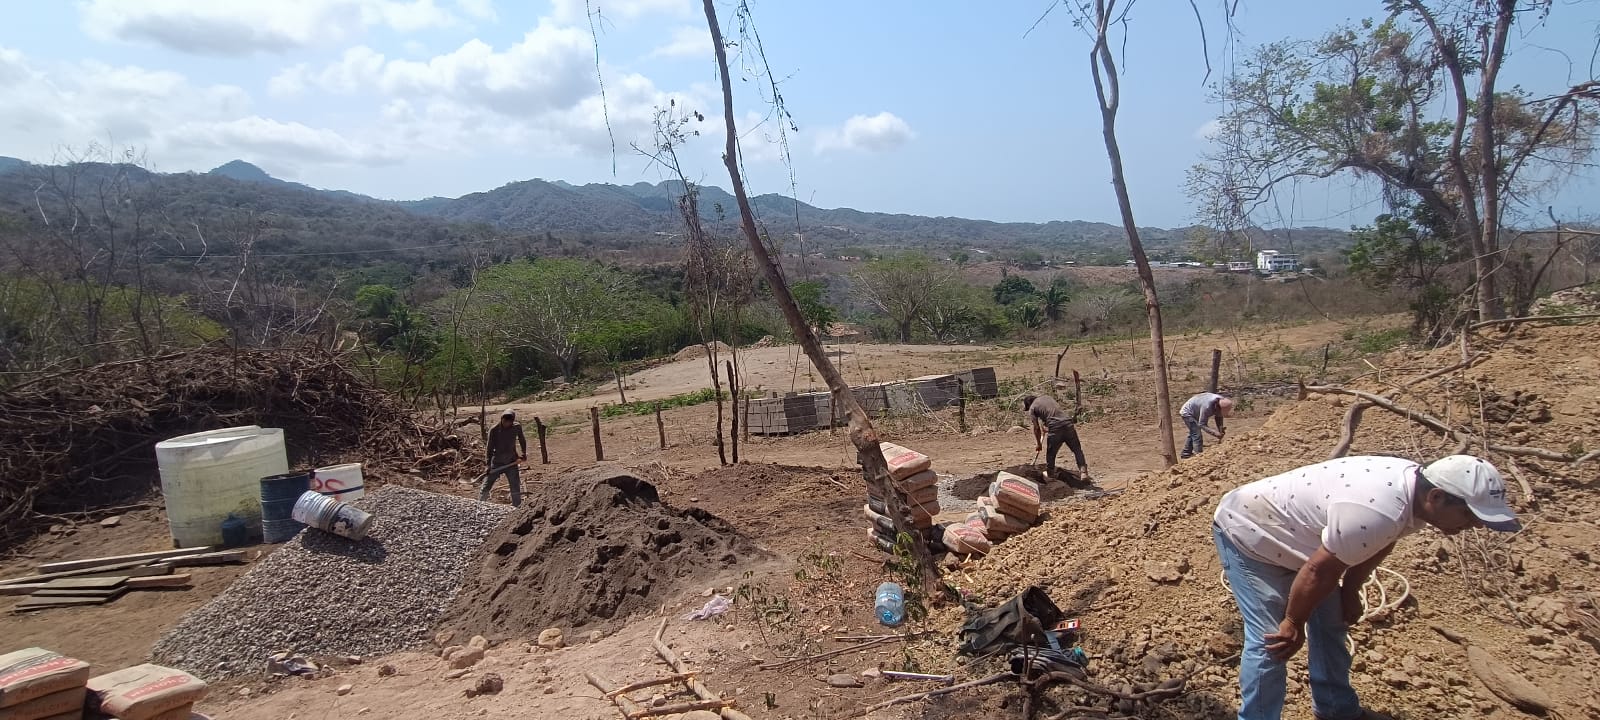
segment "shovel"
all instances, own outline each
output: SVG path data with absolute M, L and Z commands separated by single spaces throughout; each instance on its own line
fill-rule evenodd
M 480 486 L 483 481 L 488 477 L 493 474 L 504 471 L 516 465 L 521 461 L 515 461 L 505 465 L 493 468 L 478 476 L 469 484 L 473 486 Z

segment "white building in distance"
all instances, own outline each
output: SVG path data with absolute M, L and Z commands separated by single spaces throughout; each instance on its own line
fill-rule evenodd
M 1264 250 L 1257 253 L 1256 269 L 1261 272 L 1272 273 L 1297 271 L 1299 267 L 1297 254 L 1287 254 L 1274 250 Z

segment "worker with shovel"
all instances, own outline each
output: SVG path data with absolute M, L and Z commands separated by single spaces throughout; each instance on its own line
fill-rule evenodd
M 1346 644 L 1348 626 L 1363 618 L 1363 587 L 1398 539 L 1428 524 L 1449 536 L 1477 526 L 1510 533 L 1521 527 L 1506 500 L 1504 479 L 1490 463 L 1472 456 L 1451 455 L 1423 467 L 1406 459 L 1382 456 L 1348 457 L 1306 466 L 1241 486 L 1224 495 L 1214 514 L 1213 537 L 1227 581 L 1244 621 L 1244 646 L 1240 663 L 1240 720 L 1281 717 L 1286 697 L 1287 661 L 1307 645 L 1313 715 L 1320 720 L 1368 720 L 1385 717 L 1362 708 L 1349 680 L 1352 658 Z
M 1022 406 L 1030 418 L 1036 443 L 1035 464 L 1039 451 L 1047 449 L 1042 438 L 1048 430 L 1048 449 L 1046 453 L 1047 478 L 1055 478 L 1056 456 L 1064 443 L 1075 457 L 1080 480 L 1088 481 L 1089 474 L 1086 461 L 1076 429 L 1076 417 L 1065 414 L 1058 403 L 1050 397 L 1028 395 L 1021 398 Z
M 507 409 L 503 413 L 499 422 L 489 430 L 487 439 L 488 469 L 480 489 L 480 501 L 487 502 L 496 479 L 503 474 L 507 479 L 510 489 L 512 504 L 521 507 L 521 486 L 518 462 L 526 461 L 527 441 L 521 425 L 517 423 L 514 409 Z
M 1213 392 L 1205 392 L 1193 396 L 1180 408 L 1180 416 L 1187 427 L 1188 437 L 1180 457 L 1186 459 L 1203 452 L 1204 438 L 1202 433 L 1211 434 L 1219 440 L 1224 439 L 1225 433 L 1223 419 L 1231 415 L 1234 404 L 1233 400 Z M 1206 423 L 1214 418 L 1217 431 L 1212 431 Z

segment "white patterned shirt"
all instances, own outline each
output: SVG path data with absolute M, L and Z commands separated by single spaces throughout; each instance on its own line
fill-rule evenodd
M 1406 459 L 1383 456 L 1355 456 L 1314 464 L 1240 486 L 1222 497 L 1213 519 L 1229 540 L 1248 556 L 1268 564 L 1298 570 L 1318 548 L 1324 546 L 1346 565 L 1358 565 L 1419 526 L 1413 515 L 1413 497 L 1420 466 Z

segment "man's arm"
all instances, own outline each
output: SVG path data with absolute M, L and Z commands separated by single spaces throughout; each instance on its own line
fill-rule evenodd
M 1341 585 L 1341 601 L 1343 618 L 1347 624 L 1354 624 L 1359 620 L 1364 609 L 1362 599 L 1362 587 L 1381 563 L 1392 551 L 1396 544 L 1391 543 L 1375 555 L 1362 563 L 1347 568 L 1343 574 Z
M 1264 637 L 1268 642 L 1266 649 L 1274 659 L 1285 661 L 1296 654 L 1305 641 L 1304 628 L 1315 608 L 1339 586 L 1339 582 L 1348 567 L 1325 547 L 1319 547 L 1297 574 L 1291 586 L 1285 615 L 1276 633 L 1269 633 Z
M 525 433 L 521 426 L 519 424 L 516 428 L 516 436 L 520 450 L 519 455 L 521 459 L 525 460 L 527 455 L 527 441 Z
M 1033 435 L 1036 441 L 1036 450 L 1042 450 L 1042 433 L 1040 420 L 1037 416 L 1030 413 L 1030 417 L 1032 422 Z
M 1224 420 L 1221 408 L 1221 399 L 1213 401 L 1213 416 L 1217 429 L 1216 437 L 1222 438 L 1225 433 Z

